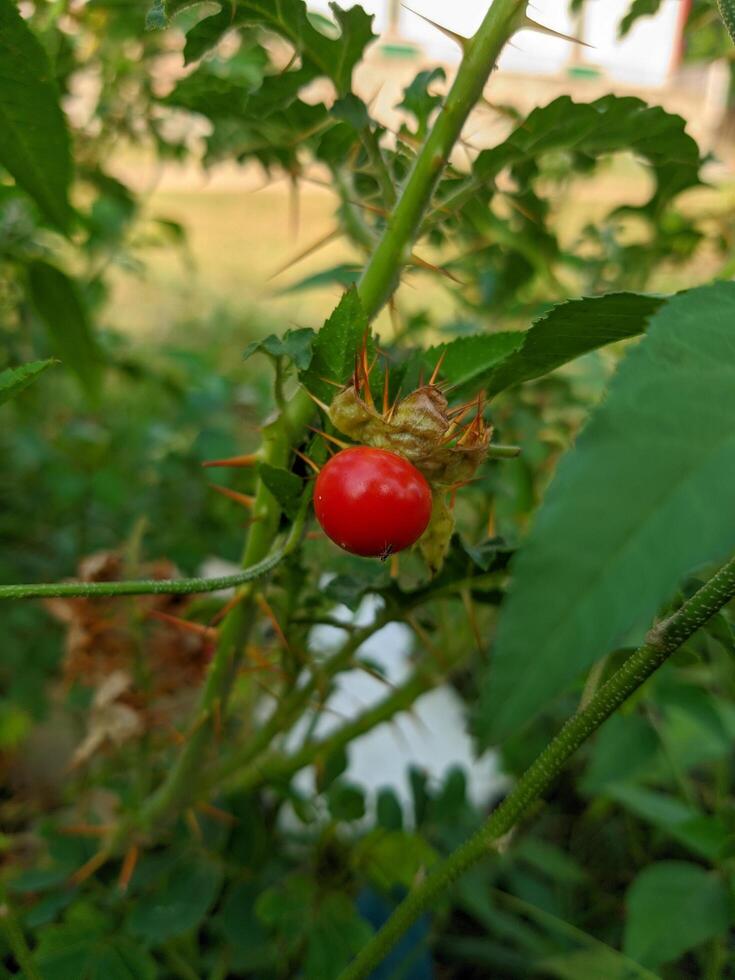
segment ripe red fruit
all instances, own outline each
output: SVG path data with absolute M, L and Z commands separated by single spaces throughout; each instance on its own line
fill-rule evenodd
M 328 537 L 346 551 L 366 557 L 385 557 L 409 547 L 421 537 L 429 522 L 432 510 L 431 490 L 424 476 L 404 457 L 384 450 L 357 445 L 339 452 L 326 463 L 317 477 L 314 495 L 315 516 Z

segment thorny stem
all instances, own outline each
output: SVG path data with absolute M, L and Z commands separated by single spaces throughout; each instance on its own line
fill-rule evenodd
M 143 807 L 135 823 L 145 831 L 151 832 L 156 825 L 178 811 L 192 795 L 205 752 L 211 743 L 218 719 L 223 713 L 245 642 L 253 623 L 252 586 L 249 582 L 241 591 L 241 599 L 224 620 L 196 713 L 193 729 L 165 781 Z M 292 430 L 303 430 L 313 410 L 310 400 L 299 392 L 289 403 L 283 413 L 263 430 L 263 442 L 260 454 L 262 460 L 274 466 L 284 467 L 289 463 Z M 258 564 L 269 549 L 277 532 L 281 509 L 262 481 L 258 481 L 258 487 L 252 510 L 254 521 L 250 528 L 243 557 L 243 564 L 247 570 Z M 305 522 L 308 500 L 305 496 L 299 517 L 293 524 L 285 551 L 294 549 L 299 543 Z M 112 843 L 116 848 L 125 830 L 122 826 L 117 831 Z
M 274 710 L 271 716 L 241 751 L 237 751 L 216 769 L 211 781 L 213 786 L 242 770 L 244 779 L 249 779 L 272 759 L 268 752 L 271 741 L 278 735 L 288 730 L 299 717 L 315 693 L 324 688 L 330 679 L 349 666 L 361 646 L 372 636 L 389 623 L 401 621 L 408 612 L 431 601 L 461 593 L 466 588 L 487 583 L 497 578 L 497 572 L 490 572 L 483 575 L 462 579 L 437 588 L 428 588 L 412 595 L 409 603 L 400 610 L 392 613 L 386 610 L 370 624 L 352 632 L 341 648 L 320 667 L 303 687 L 295 688 Z M 416 673 L 428 678 L 430 671 L 428 667 Z M 298 771 L 300 765 L 292 770 Z
M 548 789 L 573 753 L 694 633 L 735 596 L 735 557 L 673 615 L 653 628 L 645 641 L 596 693 L 587 706 L 573 716 L 532 764 L 503 802 L 477 832 L 456 850 L 407 896 L 388 921 L 340 976 L 338 980 L 360 980 L 370 975 L 398 940 L 433 901 L 444 892 L 468 869 L 494 850 L 499 839 L 511 831 L 528 809 Z
M 416 160 L 383 235 L 364 273 L 359 286 L 360 296 L 369 315 L 373 316 L 391 296 L 396 287 L 403 267 L 410 257 L 413 245 L 442 174 L 469 114 L 480 98 L 499 55 L 508 39 L 521 26 L 527 0 L 495 0 L 476 34 L 466 45 L 464 56 L 453 85 L 442 109 Z
M 223 775 L 236 774 L 232 786 L 239 790 L 251 791 L 266 783 L 286 781 L 298 772 L 350 744 L 356 739 L 411 707 L 417 699 L 446 679 L 447 674 L 424 668 L 418 670 L 399 688 L 351 721 L 341 726 L 322 740 L 308 742 L 292 755 L 276 753 L 266 755 L 240 771 L 240 767 L 227 765 L 222 771 Z

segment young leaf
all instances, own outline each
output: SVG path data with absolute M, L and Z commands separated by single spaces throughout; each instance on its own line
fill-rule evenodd
M 735 527 L 729 517 L 735 495 L 735 428 L 732 423 L 732 406 L 735 402 L 735 283 L 718 283 L 674 297 L 653 316 L 646 337 L 621 365 L 608 396 L 582 434 L 575 449 L 563 459 L 514 568 L 514 585 L 499 624 L 490 674 L 485 680 L 478 726 L 483 739 L 499 739 L 519 727 L 605 652 L 620 645 L 629 629 L 645 626 L 687 573 L 701 563 L 721 560 L 735 548 Z
M 74 283 L 59 268 L 38 259 L 29 266 L 29 281 L 31 298 L 50 335 L 61 360 L 76 373 L 87 391 L 93 395 L 98 391 L 102 362 L 102 356 L 94 336 L 85 308 Z
M 301 371 L 305 371 L 310 365 L 312 357 L 312 349 L 316 333 L 310 328 L 288 329 L 282 337 L 271 335 L 262 340 L 251 342 L 245 350 L 243 358 L 247 359 L 257 352 L 261 352 L 276 357 L 286 357 Z
M 20 15 L 14 0 L 0 0 L 0 164 L 7 169 L 19 185 L 33 198 L 48 221 L 63 231 L 69 231 L 72 213 L 68 198 L 68 190 L 72 169 L 69 139 L 65 119 L 59 104 L 59 94 L 51 66 L 43 48 Z
M 0 372 L 0 405 L 12 398 L 38 378 L 44 371 L 57 362 L 53 359 L 41 360 L 43 361 L 30 362 L 15 368 L 10 368 Z
M 308 371 L 302 373 L 301 379 L 306 388 L 322 400 L 329 403 L 337 389 L 330 383 L 345 384 L 354 370 L 356 357 L 360 351 L 365 337 L 369 330 L 368 320 L 356 290 L 352 289 L 345 294 L 337 307 L 315 338 L 313 345 L 313 357 Z
M 686 952 L 728 931 L 730 924 L 730 902 L 727 888 L 721 878 L 697 865 L 681 861 L 662 861 L 647 867 L 638 876 L 628 890 L 626 898 L 627 914 L 624 942 L 624 953 L 645 966 L 655 968 L 678 959 Z
M 629 10 L 622 19 L 619 26 L 618 37 L 621 38 L 625 37 L 640 18 L 647 16 L 651 16 L 657 13 L 661 6 L 662 0 L 633 0 Z
M 520 335 L 521 341 L 517 348 L 492 371 L 487 388 L 491 396 L 511 386 L 540 377 L 594 349 L 640 334 L 646 329 L 649 319 L 664 302 L 663 298 L 626 293 L 620 293 L 571 301 L 557 306 L 535 322 L 528 331 Z
M 133 939 L 78 922 L 49 927 L 40 931 L 38 945 L 33 954 L 33 961 L 44 980 L 68 980 L 73 977 L 77 980 L 98 980 L 102 977 L 113 977 L 117 980 L 154 980 L 157 973 L 155 963 L 150 955 L 136 943 Z
M 404 90 L 404 97 L 398 107 L 413 116 L 417 123 L 416 136 L 421 138 L 425 136 L 432 113 L 443 103 L 443 96 L 430 93 L 429 88 L 434 82 L 446 82 L 446 75 L 443 69 L 436 68 L 420 72 Z

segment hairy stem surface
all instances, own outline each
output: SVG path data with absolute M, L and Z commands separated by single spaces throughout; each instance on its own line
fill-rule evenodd
M 493 851 L 497 841 L 510 831 L 529 808 L 550 786 L 574 752 L 654 673 L 659 666 L 720 609 L 735 596 L 735 559 L 732 559 L 671 617 L 651 630 L 646 641 L 597 692 L 587 705 L 570 719 L 519 780 L 513 790 L 482 827 L 410 893 L 383 927 L 340 976 L 339 980 L 361 980 L 369 975 L 422 913 L 469 868 Z

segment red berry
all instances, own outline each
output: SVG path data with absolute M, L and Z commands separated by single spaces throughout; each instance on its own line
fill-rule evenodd
M 321 470 L 316 481 L 314 500 L 316 517 L 328 537 L 346 551 L 366 557 L 385 557 L 409 547 L 421 537 L 429 522 L 432 510 L 431 490 L 424 476 L 405 458 L 387 451 L 363 446 L 356 446 L 343 450 L 330 459 Z

